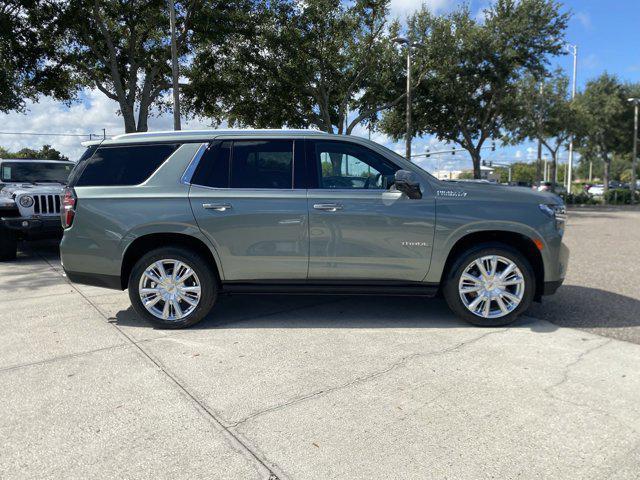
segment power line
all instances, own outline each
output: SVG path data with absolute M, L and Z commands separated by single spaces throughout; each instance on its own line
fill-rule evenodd
M 28 132 L 0 132 L 0 135 L 22 135 L 45 136 L 50 136 L 73 137 L 88 137 L 90 138 L 94 136 L 99 137 L 103 136 L 103 134 L 90 133 L 84 134 L 59 133 L 50 133 Z

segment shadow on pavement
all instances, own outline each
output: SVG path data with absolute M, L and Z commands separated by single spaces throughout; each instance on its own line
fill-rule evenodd
M 578 328 L 613 328 L 636 327 L 640 326 L 640 300 L 604 290 L 574 285 L 563 285 L 554 296 L 544 297 L 542 304 L 534 304 L 528 312 L 530 316 L 550 321 L 559 326 Z
M 346 328 L 350 329 L 359 328 L 476 328 L 471 325 L 454 317 L 443 300 L 414 297 L 323 296 L 295 295 L 234 295 L 221 297 L 210 315 L 191 329 L 241 328 Z M 137 316 L 132 308 L 116 313 L 115 321 L 118 325 L 143 327 L 149 324 Z M 516 326 L 526 326 L 532 321 L 526 318 L 517 322 Z

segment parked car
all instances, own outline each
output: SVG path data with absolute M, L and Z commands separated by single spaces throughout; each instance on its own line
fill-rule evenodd
M 535 300 L 554 292 L 563 283 L 569 254 L 562 241 L 565 224 L 565 207 L 557 195 L 484 183 L 440 181 L 397 154 L 373 142 L 353 136 L 343 137 L 309 131 L 185 131 L 181 132 L 129 134 L 89 145 L 88 153 L 73 172 L 63 200 L 61 258 L 65 272 L 73 282 L 128 290 L 135 311 L 159 328 L 180 328 L 195 324 L 210 312 L 220 293 L 286 293 L 389 294 L 433 296 L 441 291 L 453 312 L 476 325 L 503 325 L 512 322 Z M 352 177 L 366 174 L 369 181 L 356 185 Z M 337 189 L 335 176 L 352 178 Z
M 540 192 L 551 192 L 554 185 L 550 182 L 541 182 L 538 184 L 534 184 L 532 188 Z M 555 193 L 559 194 L 563 194 L 567 191 L 565 186 L 556 182 L 555 187 Z
M 0 260 L 10 260 L 16 257 L 18 241 L 22 239 L 32 239 L 62 235 L 60 220 L 60 197 L 67 179 L 74 166 L 70 161 L 0 159 Z
M 602 184 L 597 184 L 589 187 L 587 191 L 588 194 L 594 196 L 603 196 L 604 194 L 604 185 Z

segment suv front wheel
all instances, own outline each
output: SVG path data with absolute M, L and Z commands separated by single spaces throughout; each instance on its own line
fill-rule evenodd
M 520 314 L 528 309 L 534 297 L 535 277 L 529 261 L 519 251 L 498 242 L 479 245 L 463 253 L 451 267 L 443 289 L 444 296 L 450 308 L 461 318 L 475 325 L 482 326 L 502 326 L 512 323 Z
M 217 284 L 215 275 L 209 263 L 197 253 L 179 247 L 166 247 L 151 251 L 138 260 L 132 270 L 129 280 L 129 296 L 136 312 L 158 328 L 182 328 L 193 325 L 203 319 L 213 307 L 217 294 Z

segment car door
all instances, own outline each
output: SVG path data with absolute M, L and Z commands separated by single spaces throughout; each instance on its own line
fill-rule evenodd
M 390 160 L 365 146 L 345 141 L 319 140 L 307 140 L 307 160 L 312 184 L 308 192 L 310 239 L 309 279 L 422 281 L 428 272 L 433 242 L 435 218 L 435 203 L 432 195 L 423 195 L 422 199 L 410 199 L 400 192 L 389 188 L 399 167 Z
M 225 281 L 247 281 L 281 279 L 306 279 L 308 266 L 308 216 L 305 188 L 297 189 L 294 184 L 295 166 L 304 167 L 303 143 L 299 141 L 277 139 L 237 140 L 214 141 L 204 153 L 194 174 L 190 191 L 190 200 L 196 220 L 201 230 L 211 241 L 218 253 Z

